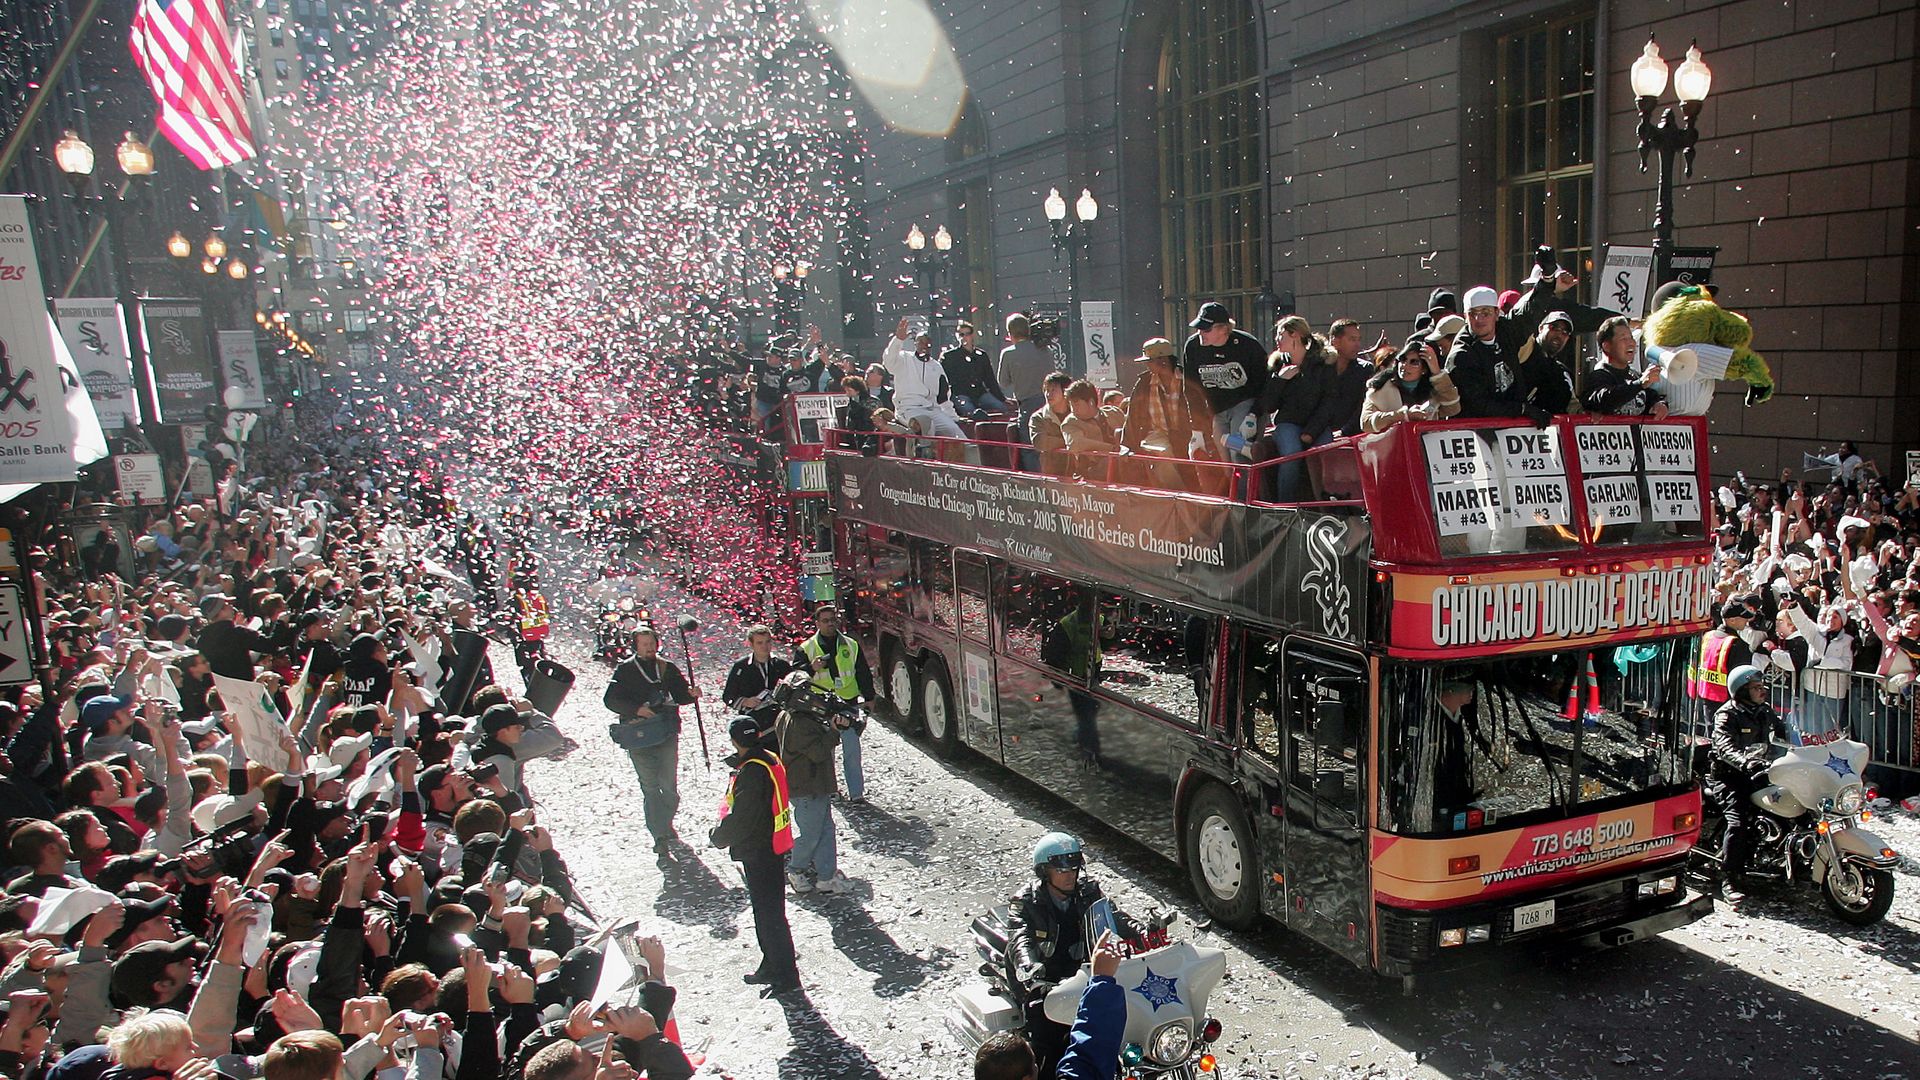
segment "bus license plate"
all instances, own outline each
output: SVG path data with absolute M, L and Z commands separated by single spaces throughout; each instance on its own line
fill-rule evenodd
M 1551 899 L 1515 908 L 1513 914 L 1513 929 L 1515 933 L 1551 926 L 1555 921 L 1555 901 Z

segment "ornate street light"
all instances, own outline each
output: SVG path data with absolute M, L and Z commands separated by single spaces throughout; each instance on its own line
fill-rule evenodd
M 176 230 L 168 239 L 166 244 L 169 254 L 175 258 L 182 259 L 188 258 L 192 252 L 192 245 L 180 231 Z
M 1656 121 L 1655 114 L 1668 81 L 1668 65 L 1660 55 L 1657 43 L 1651 36 L 1630 70 L 1630 82 L 1635 96 L 1639 119 L 1637 130 L 1641 172 L 1646 172 L 1650 153 L 1658 153 L 1658 167 L 1653 227 L 1655 286 L 1669 280 L 1673 240 L 1673 210 L 1674 158 L 1681 157 L 1685 176 L 1691 176 L 1698 133 L 1696 120 L 1711 86 L 1711 71 L 1703 61 L 1696 41 L 1689 48 L 1684 61 L 1673 75 L 1674 90 L 1680 104 L 1678 117 L 1671 107 L 1661 111 Z
M 95 155 L 91 146 L 74 131 L 68 129 L 54 147 L 55 162 L 77 191 L 86 189 L 95 168 Z
M 235 280 L 244 280 L 249 276 L 250 270 L 241 258 L 235 258 L 228 261 L 226 270 L 229 277 Z
M 154 154 L 150 146 L 138 138 L 132 131 L 127 131 L 116 149 L 116 158 L 120 168 L 125 175 L 134 178 L 150 176 L 154 171 Z
M 217 274 L 219 268 L 218 264 L 213 257 L 203 258 L 201 266 L 202 271 L 209 275 Z
M 203 246 L 206 256 L 211 260 L 221 260 L 227 255 L 228 249 L 226 242 L 219 234 L 215 233 L 209 235 Z
M 913 267 L 915 279 L 922 291 L 926 307 L 927 331 L 930 335 L 935 333 L 939 316 L 939 293 L 942 275 L 951 259 L 952 237 L 944 225 L 937 226 L 931 238 L 932 250 L 928 250 L 929 237 L 916 222 L 910 228 L 905 241 L 909 254 L 906 261 Z
M 1098 216 L 1099 206 L 1089 189 L 1084 188 L 1074 205 L 1075 223 L 1067 223 L 1067 203 L 1055 187 L 1043 202 L 1043 210 L 1049 222 L 1057 262 L 1062 253 L 1066 253 L 1068 264 L 1068 299 L 1069 323 L 1077 322 L 1077 285 L 1078 263 L 1088 243 L 1087 229 Z M 1074 349 L 1072 340 L 1063 343 L 1071 359 Z M 1085 371 L 1083 357 L 1076 369 L 1079 373 Z M 1069 334 L 1068 338 L 1077 339 L 1078 334 Z

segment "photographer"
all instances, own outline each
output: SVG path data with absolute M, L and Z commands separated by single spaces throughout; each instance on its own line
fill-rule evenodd
M 645 822 L 653 840 L 657 862 L 663 869 L 673 864 L 672 844 L 679 840 L 672 824 L 680 802 L 677 785 L 678 745 L 681 728 L 680 707 L 698 700 L 699 692 L 673 663 L 658 658 L 658 632 L 650 625 L 642 625 L 633 634 L 634 655 L 616 667 L 602 702 L 618 718 L 608 731 L 613 741 L 627 751 L 641 789 Z

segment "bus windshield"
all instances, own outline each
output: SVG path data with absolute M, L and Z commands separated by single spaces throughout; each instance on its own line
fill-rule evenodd
M 1608 803 L 1632 803 L 1688 782 L 1685 669 L 1688 638 L 1658 642 L 1452 664 L 1398 662 L 1387 664 L 1381 699 L 1382 828 L 1405 835 L 1450 835 L 1492 828 L 1509 828 L 1608 808 Z

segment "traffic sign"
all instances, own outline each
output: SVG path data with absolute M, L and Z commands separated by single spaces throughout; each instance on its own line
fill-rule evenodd
M 29 626 L 23 611 L 19 586 L 13 585 L 0 586 L 0 686 L 22 685 L 34 681 Z

